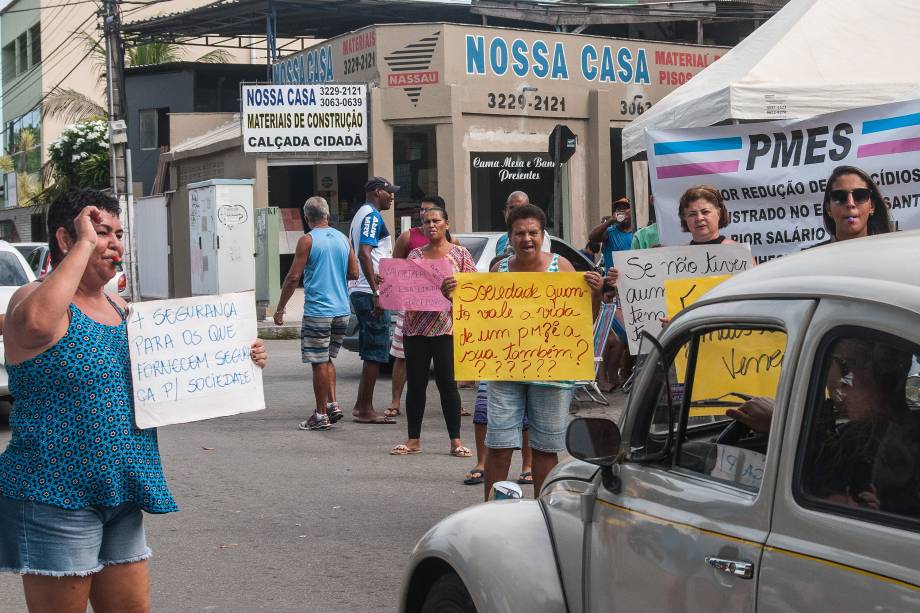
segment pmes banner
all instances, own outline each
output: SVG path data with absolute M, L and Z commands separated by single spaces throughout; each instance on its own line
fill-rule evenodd
M 251 345 L 257 336 L 254 292 L 235 293 L 135 303 L 131 305 L 127 325 L 135 408 L 135 420 L 139 429 L 194 421 L 265 409 L 261 369 L 251 361 Z
M 722 233 L 738 242 L 750 244 L 757 262 L 794 252 L 828 238 L 822 219 L 822 203 L 827 180 L 835 166 L 848 165 L 864 169 L 878 183 L 897 229 L 920 229 L 920 99 L 815 116 L 804 120 L 767 122 L 693 129 L 651 130 L 647 131 L 648 158 L 660 235 L 663 245 L 688 244 L 691 235 L 682 232 L 678 215 L 679 197 L 690 187 L 709 184 L 721 191 L 731 219 Z
M 518 381 L 591 380 L 594 376 L 592 305 L 591 292 L 582 273 L 459 273 L 453 297 L 453 333 L 455 376 L 457 380 Z
M 367 137 L 367 90 L 365 84 L 321 84 L 317 85 L 266 84 L 262 85 L 242 85 L 241 90 L 241 113 L 243 152 L 248 153 L 308 152 L 364 152 L 368 150 Z

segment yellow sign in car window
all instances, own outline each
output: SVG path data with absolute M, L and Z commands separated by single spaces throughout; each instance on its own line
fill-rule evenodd
M 690 417 L 725 415 L 725 408 L 739 405 L 752 396 L 775 397 L 783 361 L 787 335 L 780 331 L 725 327 L 702 335 L 698 346 L 692 386 L 691 404 Z M 669 280 L 664 283 L 667 313 L 671 318 L 698 299 L 708 290 L 729 277 L 719 276 Z M 676 373 L 685 373 L 687 368 L 687 355 L 682 350 L 675 359 Z

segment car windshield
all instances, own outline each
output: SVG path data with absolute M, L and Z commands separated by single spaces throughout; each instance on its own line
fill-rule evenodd
M 20 286 L 28 283 L 28 278 L 24 269 L 19 260 L 13 253 L 0 251 L 0 286 Z
M 478 262 L 488 242 L 488 237 L 472 236 L 460 236 L 458 239 L 461 245 L 467 249 L 470 253 L 474 262 Z

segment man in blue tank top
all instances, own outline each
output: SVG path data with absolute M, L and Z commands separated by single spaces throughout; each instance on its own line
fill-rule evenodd
M 331 360 L 337 356 L 347 329 L 350 314 L 347 281 L 357 279 L 359 272 L 358 262 L 346 236 L 329 225 L 329 206 L 323 198 L 314 196 L 308 199 L 303 208 L 304 217 L 311 228 L 310 232 L 299 239 L 292 264 L 285 278 L 278 306 L 273 318 L 277 325 L 283 324 L 284 308 L 297 286 L 302 273 L 304 292 L 304 309 L 301 332 L 302 362 L 311 364 L 316 405 L 316 411 L 298 426 L 304 430 L 326 430 L 343 416 L 335 397 L 335 369 Z

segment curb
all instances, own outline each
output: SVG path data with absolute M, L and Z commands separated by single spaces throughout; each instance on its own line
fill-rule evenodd
M 279 326 L 273 325 L 259 325 L 257 331 L 258 338 L 265 340 L 291 340 L 300 338 L 300 326 L 286 325 Z

